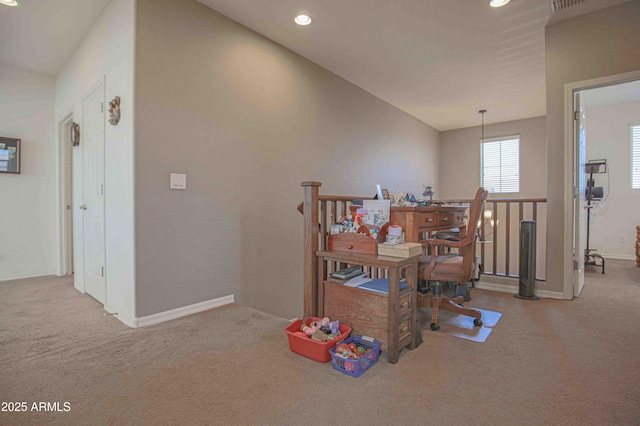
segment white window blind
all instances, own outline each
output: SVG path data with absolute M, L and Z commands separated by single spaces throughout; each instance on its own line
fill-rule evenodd
M 519 134 L 507 137 L 486 139 L 481 144 L 481 186 L 486 189 L 491 193 L 514 193 L 519 192 L 519 143 L 520 139 Z
M 631 185 L 632 189 L 640 189 L 640 125 L 631 126 Z

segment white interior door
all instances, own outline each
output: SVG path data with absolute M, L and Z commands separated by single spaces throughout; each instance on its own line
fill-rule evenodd
M 84 283 L 85 291 L 104 305 L 106 298 L 105 265 L 105 232 L 104 209 L 104 140 L 105 124 L 104 101 L 104 84 L 100 83 L 82 100 L 81 144 L 83 144 L 83 203 L 81 207 L 83 211 Z
M 586 180 L 585 174 L 586 152 L 586 135 L 585 122 L 586 118 L 584 105 L 580 96 L 580 92 L 576 92 L 574 98 L 574 110 L 576 114 L 574 122 L 575 153 L 574 202 L 575 225 L 574 232 L 574 262 L 577 266 L 574 270 L 574 297 L 578 297 L 584 285 L 584 268 L 586 241 L 586 204 L 585 200 Z

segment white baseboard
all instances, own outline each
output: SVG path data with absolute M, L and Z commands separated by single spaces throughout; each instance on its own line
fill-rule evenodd
M 198 303 L 147 316 L 132 319 L 126 318 L 121 318 L 120 315 L 115 316 L 130 327 L 135 328 L 147 326 L 179 318 L 229 304 L 234 303 L 234 294 Z
M 116 318 L 126 325 L 131 328 L 137 328 L 138 326 L 136 320 L 136 318 L 130 317 L 119 312 L 117 313 L 112 313 L 115 311 L 105 306 L 104 308 L 107 312 L 112 314 L 112 316 Z
M 506 293 L 513 294 L 519 294 L 519 282 L 513 278 L 493 277 L 488 277 L 484 274 L 479 282 L 475 282 L 475 288 Z M 539 289 L 538 286 L 544 283 L 536 281 L 536 288 L 534 292 L 535 295 L 541 298 L 560 299 L 564 299 L 562 292 L 551 291 Z
M 48 271 L 50 272 L 33 273 L 25 274 L 12 275 L 4 276 L 0 276 L 0 282 L 31 278 L 36 278 L 48 276 L 54 277 L 57 276 L 55 272 Z
M 637 256 L 633 255 L 615 254 L 600 254 L 605 258 L 605 262 L 607 259 L 618 260 L 630 260 L 635 261 Z

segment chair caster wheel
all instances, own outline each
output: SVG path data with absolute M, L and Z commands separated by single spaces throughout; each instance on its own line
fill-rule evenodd
M 432 331 L 436 331 L 440 329 L 440 328 L 439 324 L 435 323 L 431 323 L 430 326 Z
M 477 326 L 482 326 L 482 320 L 478 319 L 474 319 L 474 325 Z

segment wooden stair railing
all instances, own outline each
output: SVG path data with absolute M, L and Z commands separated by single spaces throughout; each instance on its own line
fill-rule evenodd
M 518 224 L 524 219 L 536 221 L 538 238 L 540 242 L 546 234 L 546 221 L 539 220 L 538 213 L 539 207 L 546 204 L 546 198 L 491 198 L 486 201 L 479 229 L 480 236 L 490 236 L 492 244 L 488 254 L 482 242 L 479 250 L 480 254 L 480 264 L 484 266 L 483 274 L 514 278 L 518 277 L 519 271 L 510 270 L 511 256 L 519 256 L 518 247 L 511 247 L 512 232 L 518 234 L 519 229 L 513 230 L 511 225 L 512 217 L 512 212 L 517 210 Z M 438 201 L 449 204 L 468 204 L 473 200 L 461 199 Z M 491 219 L 486 221 L 484 211 L 491 211 Z M 491 255 L 490 265 L 486 265 L 485 260 L 489 253 Z M 545 277 L 536 277 L 542 281 Z M 499 257 L 502 261 L 498 262 Z

